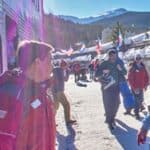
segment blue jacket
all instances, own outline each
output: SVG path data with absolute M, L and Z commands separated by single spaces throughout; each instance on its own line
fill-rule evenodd
M 148 115 L 143 121 L 142 129 L 148 130 L 149 128 L 150 130 L 150 115 Z

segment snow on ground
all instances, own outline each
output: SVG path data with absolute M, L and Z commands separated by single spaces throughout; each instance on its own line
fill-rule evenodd
M 73 76 L 70 76 L 69 82 L 66 82 L 66 93 L 71 104 L 72 118 L 77 120 L 77 124 L 72 126 L 66 127 L 64 121 L 64 116 L 63 110 L 61 105 L 56 117 L 56 123 L 58 124 L 57 129 L 57 145 L 56 143 L 57 150 L 149 150 L 149 144 L 145 144 L 138 147 L 136 139 L 137 132 L 141 125 L 141 121 L 136 120 L 133 116 L 128 116 L 123 114 L 124 110 L 122 105 L 122 101 L 116 118 L 117 128 L 113 131 L 111 133 L 107 126 L 104 122 L 105 118 L 104 117 L 104 112 L 102 100 L 101 96 L 101 92 L 99 83 L 92 82 L 88 82 L 86 87 L 80 87 L 75 85 Z M 150 101 L 150 90 L 149 88 L 145 94 L 145 98 L 146 102 Z M 141 116 L 145 116 L 142 113 Z

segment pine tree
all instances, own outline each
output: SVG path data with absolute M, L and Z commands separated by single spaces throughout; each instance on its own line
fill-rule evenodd
M 114 27 L 113 26 L 112 33 L 112 40 L 115 47 L 117 47 L 115 46 L 119 43 L 117 43 L 118 41 L 119 31 L 121 33 L 123 40 L 121 48 L 121 51 L 126 51 L 126 50 L 125 46 L 126 48 L 124 41 L 125 33 L 125 29 L 122 24 L 121 25 L 118 21 Z
M 119 34 L 120 31 L 121 33 L 121 34 L 124 40 L 125 32 L 123 25 L 121 25 L 118 21 L 114 27 L 113 26 L 112 33 L 112 40 L 114 44 L 116 44 Z

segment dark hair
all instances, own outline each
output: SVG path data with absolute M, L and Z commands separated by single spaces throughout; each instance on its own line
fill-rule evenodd
M 25 41 L 27 40 L 23 41 L 18 45 L 16 56 L 17 54 L 17 66 L 21 68 L 22 70 L 26 70 L 35 60 L 37 58 L 41 58 L 39 59 L 43 60 L 53 48 L 52 46 L 43 42 L 33 41 Z
M 143 57 L 139 54 L 136 54 L 135 56 L 135 60 L 141 60 L 142 58 Z
M 113 54 L 116 54 L 116 50 L 114 49 L 110 49 L 112 50 L 109 50 L 108 54 L 109 56 Z
M 138 56 L 134 59 L 139 60 L 143 59 L 142 58 L 141 56 Z
M 63 60 L 61 60 L 60 65 L 62 67 L 63 67 L 67 66 L 67 62 Z

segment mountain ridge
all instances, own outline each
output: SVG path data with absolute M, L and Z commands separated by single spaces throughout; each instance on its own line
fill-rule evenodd
M 123 14 L 128 12 L 127 10 L 123 8 L 119 8 L 119 9 L 110 10 L 102 13 L 99 15 L 95 17 L 93 16 L 88 17 L 80 18 L 73 16 L 58 15 L 58 17 L 67 21 L 72 21 L 73 23 L 84 24 L 88 24 L 101 20 L 105 18 L 109 18 Z
M 112 33 L 113 30 L 117 23 L 118 22 L 120 23 L 123 28 L 124 32 L 127 32 L 126 37 L 127 37 L 146 32 L 146 31 L 150 30 L 150 19 L 149 21 L 150 16 L 150 12 L 141 12 L 129 11 L 125 10 L 127 11 L 117 16 L 116 15 L 108 18 L 106 17 L 102 19 L 92 22 L 88 24 L 83 24 L 75 23 L 69 20 L 65 20 L 56 15 L 51 14 L 45 14 L 44 17 L 44 29 L 48 29 L 45 33 L 45 38 L 46 42 L 50 43 L 55 47 L 59 48 L 60 47 L 65 49 L 70 47 L 70 45 L 75 45 L 75 43 L 85 42 L 86 46 L 92 45 L 91 43 L 95 41 L 98 37 L 102 38 L 102 42 L 107 42 L 111 41 Z

